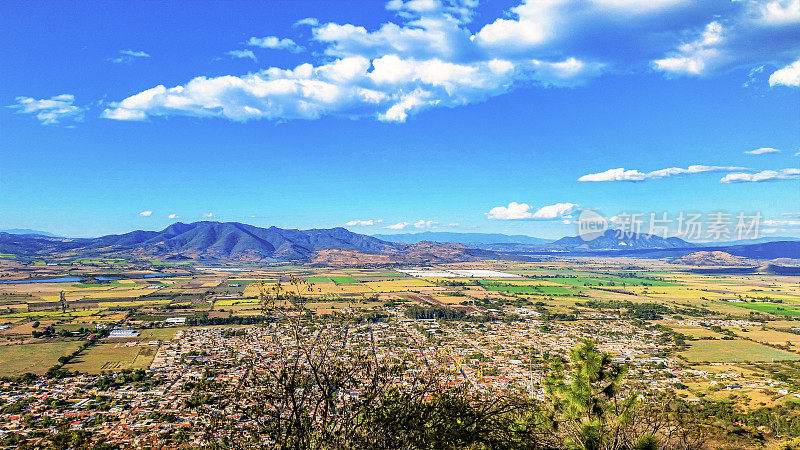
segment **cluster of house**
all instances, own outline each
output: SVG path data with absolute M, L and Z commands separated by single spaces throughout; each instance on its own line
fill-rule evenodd
M 215 395 L 253 401 L 248 394 L 247 378 L 284 365 L 297 355 L 297 346 L 346 364 L 349 358 L 365 355 L 382 365 L 404 360 L 408 373 L 426 376 L 434 372 L 444 383 L 465 385 L 489 393 L 515 392 L 540 398 L 544 395 L 543 380 L 553 356 L 569 359 L 570 350 L 584 339 L 595 341 L 600 350 L 610 353 L 616 361 L 629 363 L 631 380 L 645 383 L 649 389 L 664 389 L 686 380 L 703 379 L 732 386 L 742 386 L 734 375 L 712 374 L 683 367 L 665 355 L 672 344 L 657 328 L 643 328 L 625 320 L 602 321 L 544 322 L 534 317 L 523 322 L 502 322 L 440 321 L 429 319 L 393 319 L 388 322 L 366 323 L 344 326 L 340 324 L 318 324 L 297 330 L 286 324 L 242 327 L 199 327 L 178 330 L 173 340 L 161 343 L 144 379 L 116 374 L 66 376 L 62 378 L 40 378 L 30 384 L 20 381 L 5 381 L 0 390 L 0 404 L 7 406 L 0 413 L 0 434 L 16 433 L 24 435 L 38 429 L 43 441 L 65 423 L 74 430 L 87 430 L 110 441 L 126 446 L 157 446 L 180 435 L 185 443 L 200 445 L 211 408 L 226 409 L 223 401 L 211 406 L 203 403 L 197 387 L 214 383 Z M 136 334 L 136 330 L 120 329 L 111 331 L 113 337 L 128 337 Z M 761 385 L 784 391 L 786 387 L 772 380 L 763 380 Z M 359 387 L 348 390 L 348 395 L 359 396 Z

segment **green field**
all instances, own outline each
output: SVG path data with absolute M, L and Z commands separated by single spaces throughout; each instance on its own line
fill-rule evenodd
M 58 311 L 32 311 L 0 315 L 0 319 L 23 318 L 45 318 L 55 320 L 72 319 L 70 318 L 90 316 L 98 313 L 101 310 L 95 309 L 94 310 L 74 311 L 68 311 L 65 313 Z
M 304 279 L 308 282 L 319 283 L 332 282 L 333 280 L 329 277 L 307 277 Z
M 306 277 L 306 281 L 314 283 L 323 283 L 332 282 L 338 285 L 343 284 L 352 284 L 361 282 L 354 278 L 347 276 L 333 276 L 329 277 Z
M 172 266 L 189 265 L 194 263 L 196 262 L 191 260 L 183 261 L 178 261 L 168 262 L 166 261 L 152 260 L 153 259 L 149 260 L 150 264 L 158 266 Z
M 543 279 L 552 282 L 574 286 L 619 286 L 623 285 L 630 286 L 670 286 L 677 285 L 677 283 L 666 281 L 637 278 L 603 277 L 592 278 L 578 277 L 549 277 Z
M 48 369 L 58 363 L 58 358 L 72 353 L 80 347 L 82 341 L 70 340 L 30 344 L 0 346 L 0 376 L 17 376 L 28 372 L 40 375 L 44 374 Z
M 351 277 L 345 276 L 333 276 L 335 277 L 330 277 L 333 282 L 338 285 L 341 284 L 348 284 L 359 283 L 359 281 Z
M 490 291 L 495 291 L 512 293 L 517 294 L 529 294 L 534 295 L 538 294 L 551 295 L 572 295 L 572 291 L 560 286 L 531 286 L 527 285 L 523 286 L 509 284 L 505 284 L 481 282 L 481 286 Z
M 725 302 L 733 305 L 762 312 L 790 317 L 800 317 L 800 308 L 790 306 L 785 304 L 767 303 L 757 303 L 735 302 Z
M 689 349 L 681 353 L 685 357 L 691 362 L 701 362 L 705 361 L 714 362 L 730 362 L 763 361 L 794 360 L 800 359 L 800 356 L 779 350 L 757 343 L 740 339 L 732 340 L 706 340 L 692 341 Z

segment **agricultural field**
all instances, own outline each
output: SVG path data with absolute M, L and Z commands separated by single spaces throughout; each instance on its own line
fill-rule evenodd
M 97 374 L 103 371 L 113 372 L 125 369 L 137 369 L 149 367 L 157 349 L 158 345 L 141 345 L 135 343 L 106 343 L 97 345 L 81 353 L 66 365 L 67 369 L 93 374 Z
M 731 340 L 704 340 L 692 341 L 689 349 L 680 354 L 690 362 L 769 362 L 785 360 L 795 360 L 800 359 L 800 355 L 772 348 L 765 345 L 741 339 Z
M 0 346 L 0 377 L 11 377 L 29 373 L 41 375 L 58 362 L 58 358 L 69 354 L 80 348 L 81 342 L 76 340 L 62 340 L 60 341 Z
M 149 367 L 159 348 L 172 340 L 178 331 L 207 326 L 227 326 L 264 320 L 259 298 L 263 283 L 269 296 L 284 292 L 300 293 L 308 313 L 320 317 L 368 315 L 394 324 L 406 318 L 408 307 L 443 311 L 467 321 L 537 320 L 548 326 L 593 327 L 629 321 L 644 331 L 660 327 L 682 337 L 682 344 L 656 358 L 670 358 L 679 369 L 721 376 L 736 369 L 737 382 L 755 383 L 786 364 L 800 360 L 800 278 L 761 274 L 728 276 L 690 273 L 656 262 L 637 260 L 590 259 L 576 260 L 564 259 L 538 263 L 494 261 L 421 267 L 419 272 L 454 276 L 412 277 L 388 267 L 350 268 L 274 265 L 238 268 L 234 271 L 208 269 L 198 270 L 190 262 L 173 265 L 153 265 L 148 271 L 120 261 L 87 260 L 67 266 L 36 266 L 44 278 L 58 279 L 40 283 L 0 284 L 0 325 L 8 327 L 0 331 L 0 362 L 6 362 L 0 376 L 16 376 L 29 371 L 42 373 L 59 364 L 58 357 L 69 355 L 94 335 L 96 341 L 62 367 L 68 370 L 93 374 Z M 687 379 L 681 392 L 689 398 L 700 396 L 723 399 L 727 394 L 702 377 L 697 380 Z M 780 402 L 752 387 L 736 392 L 742 408 Z M 137 338 L 107 338 L 104 333 L 118 328 L 139 330 Z M 293 308 L 293 303 L 278 298 L 269 308 L 282 312 Z M 21 263 L 4 258 L 6 280 Z M 164 327 L 171 317 L 187 321 L 181 328 Z M 519 276 L 512 279 L 488 276 L 500 272 Z M 97 278 L 99 266 L 114 276 Z M 290 275 L 303 281 L 293 286 Z

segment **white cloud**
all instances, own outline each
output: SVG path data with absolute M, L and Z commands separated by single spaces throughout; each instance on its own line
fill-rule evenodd
M 294 53 L 302 52 L 304 48 L 295 43 L 292 39 L 286 38 L 280 38 L 273 36 L 268 36 L 266 37 L 252 37 L 247 41 L 247 45 L 263 48 L 281 50 L 287 50 Z
M 783 180 L 789 180 L 800 179 L 800 169 L 794 168 L 786 168 L 788 169 L 772 170 L 766 170 L 755 173 L 732 173 L 725 176 L 719 181 L 722 183 L 760 182 Z
M 214 214 L 211 212 L 207 212 L 209 213 L 204 213 L 203 216 L 205 218 L 210 218 L 214 217 Z
M 119 51 L 119 56 L 112 58 L 108 58 L 107 60 L 113 63 L 131 63 L 134 59 L 139 58 L 148 58 L 151 56 L 149 54 L 143 51 L 125 50 Z
M 504 220 L 532 219 L 533 215 L 531 206 L 525 203 L 510 202 L 507 207 L 501 206 L 494 207 L 486 214 L 489 219 Z
M 370 219 L 368 220 L 353 220 L 349 221 L 344 225 L 349 226 L 372 226 L 379 223 L 383 222 L 384 221 L 380 219 L 376 220 Z
M 180 218 L 180 216 L 176 214 L 172 214 L 168 215 L 168 218 L 171 219 L 176 219 Z
M 152 215 L 152 211 L 148 211 L 143 211 L 138 214 L 141 216 L 148 217 Z
M 398 222 L 398 223 L 390 225 L 385 226 L 384 228 L 396 230 L 399 230 L 404 228 L 410 225 L 410 223 L 408 222 Z
M 617 168 L 615 169 L 610 169 L 603 172 L 584 175 L 579 178 L 578 181 L 642 181 L 646 178 L 646 174 L 642 173 L 637 170 L 627 170 L 623 168 Z
M 433 221 L 427 220 L 429 221 L 423 220 L 421 219 L 412 225 L 416 228 L 430 228 L 437 224 L 438 223 Z
M 318 65 L 304 63 L 292 69 L 270 68 L 242 76 L 198 77 L 185 84 L 169 88 L 160 85 L 111 104 L 103 113 L 103 117 L 120 120 L 143 120 L 150 116 L 182 115 L 205 117 L 221 117 L 237 121 L 256 120 L 316 119 L 325 115 L 335 115 L 352 118 L 367 117 L 393 122 L 403 122 L 410 116 L 430 108 L 466 105 L 508 92 L 520 85 L 575 86 L 599 75 L 605 65 L 573 56 L 516 55 L 512 58 L 504 58 L 481 50 L 466 27 L 476 3 L 472 0 L 448 2 L 446 6 L 437 0 L 415 0 L 404 2 L 392 1 L 386 7 L 397 12 L 401 23 L 387 23 L 371 31 L 362 26 L 332 23 L 320 24 L 310 18 L 297 23 L 312 26 L 313 39 L 325 45 L 326 62 Z M 263 38 L 253 37 L 246 44 L 268 48 L 300 49 L 291 39 L 268 36 Z
M 800 86 L 800 60 L 797 60 L 789 65 L 772 73 L 770 76 L 769 81 L 770 86 L 774 86 L 779 85 L 796 87 Z
M 525 203 L 510 202 L 507 206 L 501 206 L 493 207 L 486 215 L 488 219 L 499 220 L 545 220 L 568 219 L 578 210 L 579 205 L 572 203 L 559 203 L 542 207 L 535 211 L 532 206 Z
M 697 39 L 688 43 L 682 44 L 672 56 L 661 59 L 654 60 L 654 64 L 657 69 L 668 72 L 697 75 L 706 73 L 721 55 L 718 45 L 724 40 L 724 28 L 719 22 L 715 21 L 708 24 Z
M 226 53 L 233 57 L 242 59 L 244 58 L 248 58 L 256 62 L 258 61 L 257 56 L 250 50 L 232 50 Z
M 533 215 L 533 219 L 549 220 L 570 218 L 578 209 L 579 205 L 572 203 L 558 203 L 553 205 L 545 206 L 537 210 Z
M 74 96 L 70 94 L 62 94 L 46 99 L 36 99 L 29 97 L 16 97 L 16 105 L 8 105 L 9 108 L 18 109 L 17 113 L 30 114 L 35 114 L 37 119 L 44 125 L 58 124 L 63 120 L 79 121 L 83 119 L 85 109 L 74 105 Z
M 645 173 L 634 169 L 630 170 L 622 168 L 610 169 L 603 172 L 584 175 L 579 178 L 578 181 L 588 181 L 593 182 L 614 181 L 639 182 L 649 179 L 657 179 L 664 178 L 676 175 L 701 173 L 708 172 L 724 172 L 748 170 L 749 169 L 741 167 L 719 166 L 693 165 L 686 168 L 672 167 L 653 171 Z
M 777 153 L 781 151 L 781 150 L 773 148 L 766 147 L 748 151 L 743 152 L 747 154 L 758 155 L 772 153 Z
M 319 25 L 319 23 L 318 19 L 312 17 L 308 17 L 297 21 L 292 25 L 295 27 L 303 25 L 311 26 L 315 26 Z
M 397 17 L 374 28 L 348 23 L 321 23 L 315 18 L 300 19 L 295 25 L 311 26 L 312 44 L 321 47 L 319 52 L 309 53 L 305 62 L 293 68 L 268 67 L 245 75 L 201 76 L 171 87 L 159 85 L 110 104 L 103 117 L 120 120 L 143 120 L 152 116 L 218 117 L 236 121 L 314 119 L 329 115 L 354 119 L 362 117 L 398 123 L 431 108 L 449 108 L 476 103 L 523 87 L 538 86 L 570 87 L 582 84 L 608 72 L 634 73 L 650 65 L 667 73 L 707 75 L 739 66 L 752 67 L 767 64 L 787 64 L 800 53 L 798 40 L 789 38 L 795 30 L 793 0 L 718 2 L 690 2 L 679 0 L 523 0 L 482 27 L 470 27 L 478 1 L 474 0 L 390 0 L 385 6 Z M 302 46 L 289 38 L 268 36 L 249 38 L 247 45 L 300 52 Z M 777 71 L 775 84 L 784 78 Z
M 754 0 L 750 0 L 752 7 L 757 13 L 756 20 L 762 24 L 779 26 L 796 23 L 800 22 L 800 1 L 794 0 L 776 0 L 766 1 L 762 0 L 758 1 Z

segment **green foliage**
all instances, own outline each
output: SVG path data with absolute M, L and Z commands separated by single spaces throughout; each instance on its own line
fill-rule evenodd
M 571 363 L 565 368 L 558 360 L 554 363 L 553 368 L 544 381 L 547 395 L 553 415 L 553 427 L 566 431 L 566 441 L 570 446 L 592 450 L 605 448 L 609 442 L 617 442 L 623 439 L 621 432 L 629 424 L 636 401 L 636 397 L 631 395 L 626 399 L 619 399 L 620 389 L 627 370 L 625 366 L 613 363 L 611 355 L 599 352 L 594 343 L 590 341 L 584 341 L 571 350 Z

